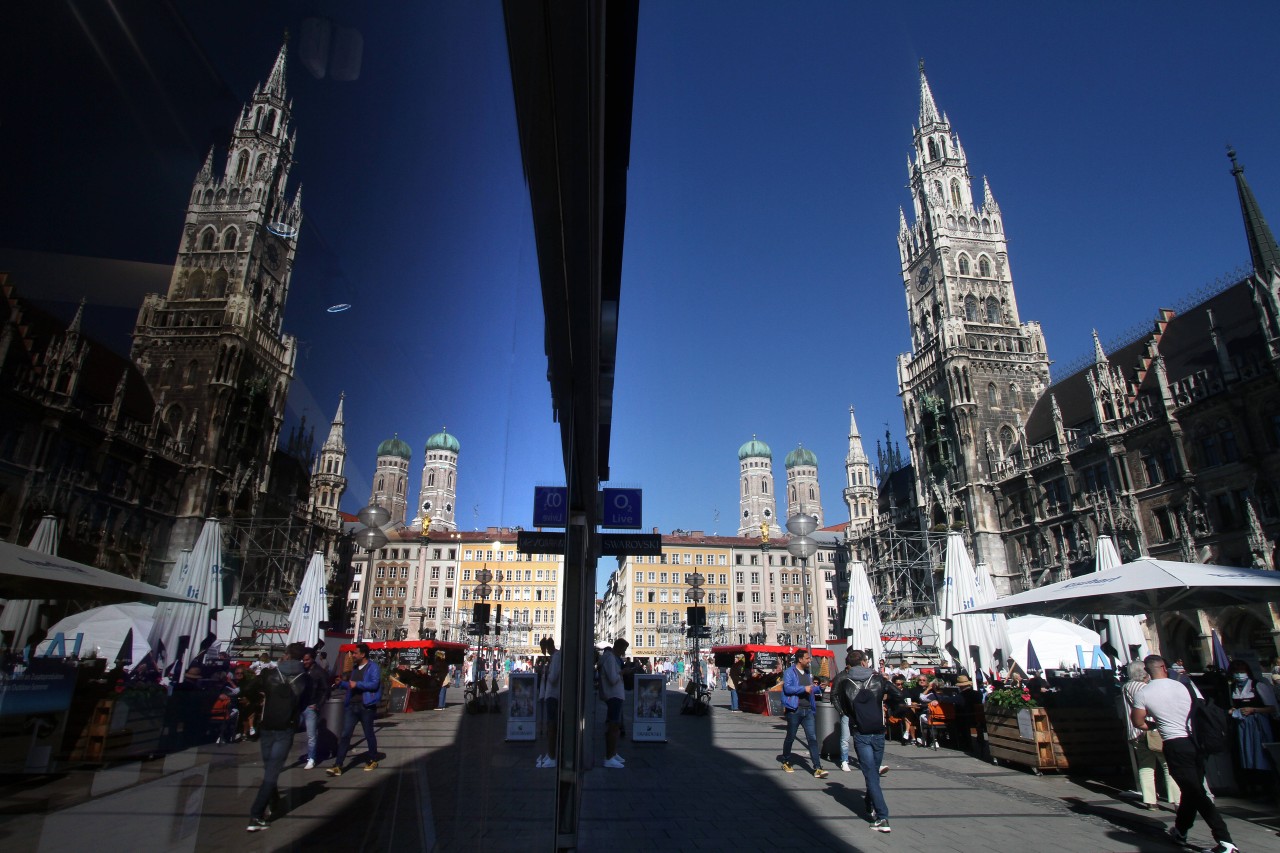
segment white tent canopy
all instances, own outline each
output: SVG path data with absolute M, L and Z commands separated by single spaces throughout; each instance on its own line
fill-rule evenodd
M 962 612 L 970 614 L 998 612 L 1049 615 L 1061 614 L 1084 615 L 1103 613 L 1127 615 L 1153 614 L 1159 611 L 1206 608 L 1280 600 L 1280 572 L 1142 558 L 1107 570 L 1051 584 L 1000 599 L 993 604 L 971 607 Z
M 132 666 L 142 661 L 150 651 L 148 640 L 156 609 L 154 605 L 134 602 L 106 605 L 81 612 L 63 619 L 51 626 L 44 641 L 37 648 L 37 654 L 45 653 L 53 639 L 59 634 L 63 636 L 65 653 L 70 655 L 80 634 L 80 657 L 95 656 L 112 661 L 118 657 L 129 639 L 129 646 L 125 653 Z
M 1023 616 L 1007 620 L 1008 633 L 1015 649 L 1027 650 L 1029 641 L 1033 644 L 1041 666 L 1049 668 L 1079 666 L 1089 669 L 1094 662 L 1094 650 L 1099 644 L 1099 633 L 1066 620 L 1042 616 Z M 1027 661 L 1022 659 L 1021 664 L 1027 665 Z

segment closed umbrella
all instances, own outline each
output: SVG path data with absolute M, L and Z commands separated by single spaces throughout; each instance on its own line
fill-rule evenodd
M 1119 658 L 1122 663 L 1143 659 L 1149 651 L 1141 623 L 1141 618 L 1137 616 L 1112 614 L 1101 617 L 1107 622 L 1107 641 L 1119 654 Z M 1095 571 L 1101 572 L 1113 569 L 1121 565 L 1121 559 L 1111 536 L 1102 536 L 1098 538 L 1095 550 Z
M 328 620 L 328 608 L 325 584 L 326 569 L 322 552 L 317 551 L 313 555 L 306 569 L 303 580 L 290 612 L 289 627 L 286 637 L 288 645 L 299 641 L 309 648 L 313 648 L 319 643 L 321 631 L 320 622 Z
M 1211 631 L 1211 641 L 1213 660 L 1215 666 L 1224 671 L 1229 669 L 1230 662 L 1222 642 L 1216 630 Z
M 881 618 L 872 594 L 865 567 L 861 561 L 852 561 L 850 565 L 850 585 L 844 624 L 849 649 L 861 649 L 871 653 L 871 665 L 875 665 L 884 655 Z
M 221 528 L 218 519 L 208 518 L 204 525 L 186 563 L 186 570 L 176 578 L 177 590 L 196 602 L 191 604 L 177 605 L 160 633 L 159 641 L 163 643 L 163 661 L 158 660 L 164 671 L 178 678 L 189 663 L 201 655 L 217 639 L 212 624 L 215 612 L 222 608 L 222 579 Z M 162 648 L 154 642 L 159 657 Z M 175 567 L 175 572 L 179 572 L 180 565 Z
M 179 621 L 187 605 L 171 602 L 162 602 L 156 607 L 155 619 L 149 638 L 149 643 L 153 651 L 156 665 L 163 672 L 170 669 L 178 642 Z M 179 555 L 164 584 L 164 589 L 173 592 L 186 591 L 191 585 L 190 571 L 192 551 L 185 548 Z
M 958 667 L 971 671 L 976 667 L 981 668 L 990 663 L 993 649 L 989 630 L 990 620 L 983 616 L 964 613 L 977 606 L 979 594 L 977 577 L 960 532 L 948 533 L 944 567 L 942 618 L 947 628 L 944 649 Z
M 5 602 L 3 611 L 0 615 L 0 632 L 10 632 L 13 638 L 12 647 L 19 648 L 25 646 L 29 638 L 39 630 L 40 610 L 47 602 L 43 599 L 28 599 L 14 598 Z M 60 538 L 60 524 L 57 518 L 47 513 L 40 521 L 28 546 L 30 550 L 49 555 L 56 555 Z
M 1004 614 L 992 613 L 987 627 L 994 660 L 986 662 L 990 665 L 996 663 L 1002 666 L 1007 659 L 1012 656 L 1014 647 Z M 995 603 L 997 597 L 988 566 L 984 563 L 978 563 L 975 572 L 979 594 L 978 601 L 982 603 Z

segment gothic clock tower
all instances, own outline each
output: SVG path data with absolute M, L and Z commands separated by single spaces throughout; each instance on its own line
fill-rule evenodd
M 281 330 L 301 222 L 300 189 L 288 201 L 286 191 L 296 138 L 291 128 L 291 104 L 286 91 L 287 40 L 280 50 L 266 83 L 259 86 L 237 116 L 222 169 L 216 171 L 212 148 L 194 181 L 168 293 L 146 296 L 133 335 L 132 357 L 157 398 L 161 437 L 186 449 L 193 461 L 181 490 L 179 516 L 170 545 L 171 554 L 191 545 L 205 516 L 224 518 L 254 514 L 260 494 L 268 489 L 271 458 L 277 443 L 296 355 L 294 338 Z
M 1025 451 L 1022 430 L 1027 415 L 1049 382 L 1049 363 L 1039 323 L 1020 321 L 1012 280 L 1002 214 L 984 177 L 981 201 L 973 196 L 966 154 L 946 115 L 937 109 L 922 63 L 920 70 L 920 111 L 908 171 L 914 214 L 911 224 L 900 209 L 898 243 L 913 349 L 898 358 L 899 387 L 925 528 L 964 525 L 972 531 L 979 561 L 986 562 L 1002 591 L 1008 592 L 1008 573 L 994 495 L 989 486 L 992 467 L 1010 455 Z

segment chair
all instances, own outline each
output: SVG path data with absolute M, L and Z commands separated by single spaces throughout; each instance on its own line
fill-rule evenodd
M 935 701 L 930 702 L 928 706 L 927 732 L 925 734 L 927 745 L 935 749 L 939 749 L 939 738 L 943 736 L 949 739 L 952 737 L 952 725 L 958 716 L 954 704 Z

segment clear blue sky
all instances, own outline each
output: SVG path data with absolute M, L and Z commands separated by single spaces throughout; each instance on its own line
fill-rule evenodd
M 905 165 L 918 108 L 917 62 L 924 57 L 939 108 L 947 112 L 968 154 L 975 183 L 985 174 L 1003 211 L 1021 317 L 1043 323 L 1052 358 L 1064 365 L 1088 351 L 1092 327 L 1108 342 L 1249 258 L 1223 146 L 1234 143 L 1263 209 L 1280 226 L 1280 165 L 1274 160 L 1280 66 L 1259 38 L 1280 32 L 1280 3 L 955 4 L 651 2 L 641 5 L 611 463 L 615 483 L 644 488 L 647 526 L 737 532 L 737 447 L 755 434 L 772 446 L 779 479 L 784 454 L 801 442 L 818 454 L 827 523 L 848 519 L 841 496 L 849 405 L 855 405 L 869 453 L 886 428 L 902 440 L 894 357 L 910 347 L 896 244 L 897 208 L 910 206 Z M 417 470 L 426 437 L 444 425 L 460 440 L 459 525 L 530 525 L 532 486 L 564 480 L 545 376 L 537 266 L 517 140 L 500 4 L 434 3 L 381 7 L 295 2 L 271 4 L 176 4 L 224 89 L 204 112 L 186 101 L 202 88 L 166 77 L 167 51 L 145 46 L 157 78 L 119 71 L 114 83 L 81 36 L 33 27 L 27 39 L 58 37 L 58 74 L 80 62 L 92 87 L 29 99 L 41 122 L 66 113 L 76 130 L 22 154 L 41 196 L 11 192 L 9 208 L 39 206 L 40 217 L 7 215 L 11 245 L 171 263 L 191 181 L 211 141 L 223 156 L 235 107 L 268 72 L 283 30 L 323 8 L 364 36 L 363 65 L 354 83 L 312 79 L 294 57 L 289 78 L 298 140 L 293 182 L 303 182 L 306 217 L 284 325 L 303 341 L 289 417 L 326 422 L 345 390 L 350 485 L 343 507 L 353 512 L 367 499 L 375 445 L 396 432 L 414 447 Z M 353 303 L 346 314 L 324 313 L 335 302 Z

